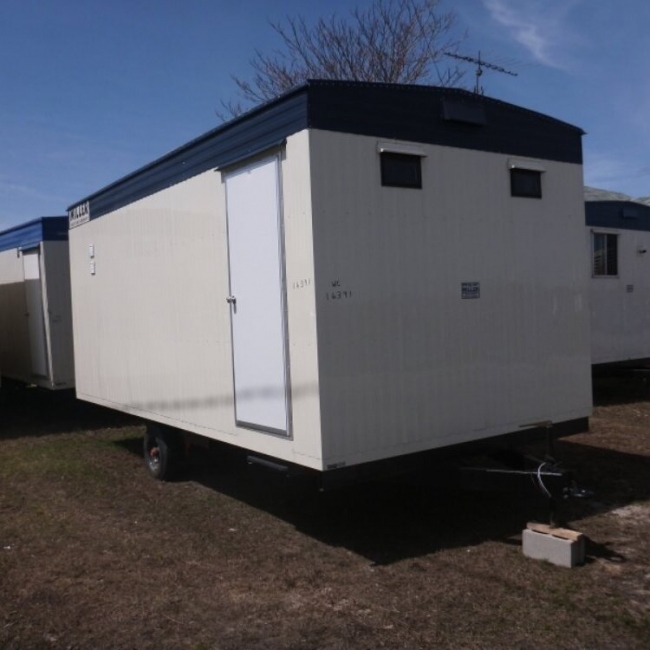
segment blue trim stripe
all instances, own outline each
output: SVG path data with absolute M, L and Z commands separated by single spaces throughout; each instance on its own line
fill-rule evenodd
M 462 90 L 425 86 L 313 80 L 205 134 L 70 206 L 68 211 L 83 204 L 91 220 L 211 169 L 224 168 L 277 145 L 291 135 L 308 128 L 416 142 L 582 164 L 582 129 L 536 112 Z
M 69 207 L 69 211 L 78 205 L 89 202 L 90 219 L 97 218 L 159 191 L 212 169 L 225 167 L 279 145 L 290 134 L 307 128 L 306 94 L 289 97 L 280 105 L 269 106 L 263 111 L 257 110 L 245 121 L 241 118 L 216 129 L 117 181 Z
M 23 249 L 36 246 L 43 241 L 68 241 L 68 219 L 64 216 L 56 217 L 41 217 L 8 229 L 0 233 L 0 251 L 4 251 L 14 249 Z
M 459 148 L 580 164 L 582 163 L 582 130 L 576 127 L 539 113 L 464 90 L 423 86 L 358 83 L 319 82 L 310 87 L 310 125 L 315 128 Z M 454 106 L 452 115 L 447 108 L 451 102 Z M 462 110 L 464 120 L 451 119 L 460 116 Z
M 585 210 L 586 223 L 587 227 L 650 232 L 650 206 L 629 201 L 585 201 Z

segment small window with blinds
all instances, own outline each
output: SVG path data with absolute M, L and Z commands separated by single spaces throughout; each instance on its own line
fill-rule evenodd
M 592 259 L 592 272 L 594 277 L 618 277 L 618 235 L 606 233 L 598 233 L 594 232 L 592 235 L 592 248 L 593 252 Z

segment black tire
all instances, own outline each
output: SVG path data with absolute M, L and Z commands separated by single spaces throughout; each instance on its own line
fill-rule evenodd
M 165 481 L 171 480 L 177 475 L 183 459 L 183 449 L 181 433 L 161 424 L 149 422 L 145 433 L 143 450 L 145 465 L 150 475 L 156 480 Z

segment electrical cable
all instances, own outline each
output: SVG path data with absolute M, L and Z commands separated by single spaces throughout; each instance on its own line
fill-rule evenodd
M 542 479 L 541 472 L 543 467 L 548 463 L 542 462 L 539 466 L 537 470 L 537 481 L 539 486 L 542 491 L 548 498 L 552 498 L 552 495 L 545 485 Z

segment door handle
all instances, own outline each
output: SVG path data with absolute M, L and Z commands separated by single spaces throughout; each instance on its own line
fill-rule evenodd
M 226 298 L 226 302 L 232 305 L 235 305 L 237 300 L 235 296 L 231 295 Z

